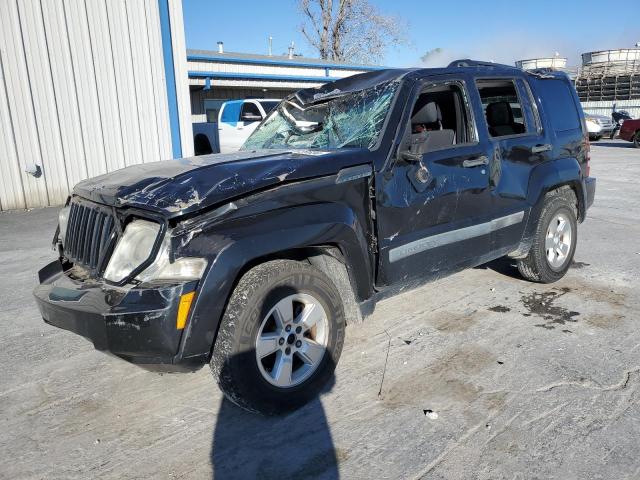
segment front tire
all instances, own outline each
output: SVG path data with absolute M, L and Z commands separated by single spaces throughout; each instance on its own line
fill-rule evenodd
M 637 131 L 635 135 L 633 141 L 634 147 L 636 148 L 640 148 L 640 131 Z
M 533 244 L 527 256 L 523 259 L 518 260 L 518 270 L 525 279 L 541 283 L 552 283 L 561 279 L 566 273 L 572 263 L 577 241 L 577 201 L 574 191 L 567 187 L 546 194 L 535 232 Z
M 269 415 L 278 414 L 296 409 L 317 396 L 331 377 L 342 350 L 345 330 L 345 317 L 340 295 L 332 281 L 322 272 L 308 263 L 289 260 L 274 260 L 256 266 L 243 275 L 232 294 L 219 329 L 210 365 L 219 386 L 229 400 L 244 409 Z

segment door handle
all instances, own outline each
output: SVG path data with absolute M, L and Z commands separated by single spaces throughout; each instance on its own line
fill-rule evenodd
M 478 166 L 483 166 L 488 165 L 489 161 L 488 157 L 484 155 L 482 155 L 478 157 L 473 159 L 468 159 L 463 161 L 463 167 L 466 168 L 470 168 Z
M 530 149 L 533 154 L 540 153 L 552 150 L 552 146 L 549 144 L 541 144 L 534 146 Z

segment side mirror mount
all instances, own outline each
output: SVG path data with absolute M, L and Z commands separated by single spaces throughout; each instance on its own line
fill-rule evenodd
M 410 150 L 404 150 L 399 153 L 400 158 L 401 158 L 406 161 L 412 163 L 421 162 L 422 158 L 422 155 L 418 153 L 411 152 Z

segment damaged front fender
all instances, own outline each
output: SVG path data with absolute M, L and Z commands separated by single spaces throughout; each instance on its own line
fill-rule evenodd
M 357 301 L 368 298 L 372 294 L 373 262 L 366 235 L 366 224 L 369 220 L 368 209 L 363 201 L 368 187 L 368 179 L 363 178 L 347 183 L 337 184 L 333 176 L 286 187 L 286 192 L 264 192 L 229 212 L 222 220 L 205 224 L 197 218 L 184 223 L 181 234 L 190 240 L 179 248 L 178 255 L 209 257 L 209 266 L 200 284 L 190 320 L 185 330 L 178 356 L 184 359 L 206 355 L 211 351 L 227 300 L 240 277 L 247 269 L 265 259 L 286 255 L 301 249 L 317 246 L 335 246 L 342 252 Z M 315 192 L 315 199 L 309 198 L 310 191 Z M 303 203 L 292 207 L 291 202 Z

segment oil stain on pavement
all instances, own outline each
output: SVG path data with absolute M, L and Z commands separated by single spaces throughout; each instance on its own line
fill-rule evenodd
M 565 325 L 568 323 L 574 323 L 578 321 L 576 317 L 580 315 L 580 312 L 569 310 L 554 303 L 572 290 L 567 287 L 563 287 L 559 289 L 555 289 L 545 292 L 535 292 L 521 297 L 521 302 L 530 314 L 543 318 L 546 322 L 534 325 L 538 327 L 551 330 L 556 328 L 559 325 Z

